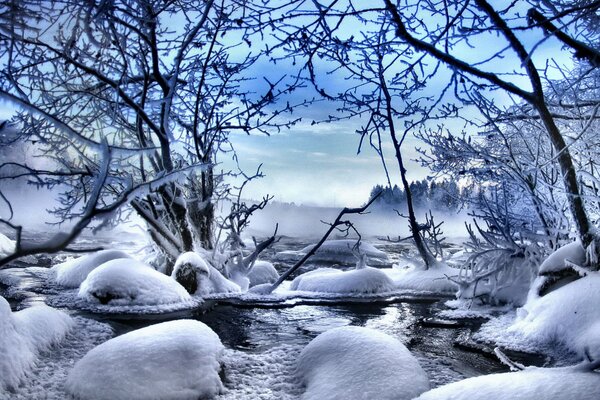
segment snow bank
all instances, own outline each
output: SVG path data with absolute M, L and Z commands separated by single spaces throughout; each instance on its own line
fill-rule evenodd
M 186 252 L 179 256 L 175 264 L 171 277 L 178 280 L 183 278 L 187 280 L 190 274 L 195 274 L 196 289 L 191 292 L 195 295 L 204 296 L 209 294 L 218 293 L 234 293 L 241 292 L 240 286 L 226 278 L 222 273 L 212 266 L 207 263 L 199 254 L 192 252 Z
M 293 280 L 290 289 L 293 290 L 328 293 L 353 294 L 372 294 L 392 291 L 395 288 L 393 283 L 384 272 L 375 268 L 367 267 L 365 268 L 343 271 L 331 268 L 322 268 L 308 272 L 297 277 Z
M 134 259 L 117 259 L 106 262 L 92 271 L 83 282 L 80 287 L 78 296 L 90 302 L 114 305 L 155 305 L 182 302 L 191 300 L 189 295 L 181 285 L 171 278 Z
M 600 342 L 598 338 L 600 331 L 600 280 L 600 273 L 594 272 L 585 277 L 570 283 L 553 291 L 543 297 L 532 299 L 523 307 L 518 310 L 515 323 L 507 329 L 509 333 L 515 333 L 527 339 L 539 344 L 560 343 L 583 357 L 586 353 L 594 359 L 600 358 Z
M 267 283 L 272 283 L 276 282 L 279 278 L 279 274 L 273 265 L 273 264 L 267 261 L 262 261 L 258 260 L 260 261 L 256 261 L 248 274 L 248 278 L 250 282 L 250 287 Z
M 391 269 L 382 269 L 392 281 L 396 289 L 441 294 L 455 294 L 459 287 L 447 277 L 456 278 L 459 272 L 458 270 L 442 263 L 440 263 L 425 270 L 416 265 L 411 265 L 403 267 L 396 265 Z
M 569 261 L 581 267 L 585 263 L 586 257 L 585 250 L 579 241 L 575 241 L 560 248 L 547 257 L 539 267 L 538 274 L 543 275 L 557 272 L 565 269 L 565 262 Z
M 358 261 L 353 252 L 353 248 L 356 244 L 356 240 L 328 240 L 323 243 L 310 260 L 316 262 L 321 262 L 338 263 L 350 265 L 354 264 Z M 366 263 L 372 266 L 389 265 L 390 263 L 386 253 L 376 248 L 371 244 L 361 240 L 359 248 L 359 253 L 367 255 Z M 298 251 L 285 251 L 277 253 L 275 258 L 279 260 L 299 260 L 310 251 L 316 245 L 312 244 Z
M 223 390 L 219 375 L 222 353 L 224 348 L 218 336 L 207 326 L 199 321 L 189 320 L 177 320 L 154 325 L 128 333 L 110 340 L 94 348 L 79 361 L 75 365 L 68 377 L 65 385 L 67 392 L 80 399 L 101 400 L 170 399 L 193 400 L 215 396 Z
M 39 352 L 62 340 L 70 329 L 73 323 L 72 319 L 65 313 L 43 305 L 36 306 L 17 312 L 12 313 L 8 302 L 0 295 L 0 391 L 13 389 L 17 387 L 36 362 Z
M 10 239 L 6 236 L 4 234 L 0 233 L 0 257 L 4 257 L 10 254 L 12 254 L 15 250 L 15 241 L 14 241 Z
M 52 270 L 55 274 L 55 279 L 58 284 L 65 287 L 76 288 L 84 281 L 90 272 L 102 264 L 111 260 L 123 258 L 131 258 L 128 254 L 122 251 L 116 250 L 104 250 L 77 258 L 69 260 L 63 263 L 53 266 Z
M 529 368 L 518 372 L 493 374 L 471 378 L 436 388 L 421 395 L 415 400 L 479 400 L 502 399 L 553 400 L 596 400 L 600 398 L 600 374 L 592 372 L 581 372 L 571 367 L 569 368 Z
M 349 326 L 329 330 L 312 340 L 299 356 L 297 373 L 302 382 L 307 388 L 302 398 L 306 400 L 341 399 L 347 400 L 358 399 L 398 400 L 411 399 L 429 389 L 428 377 L 417 361 L 407 348 L 396 339 L 386 334 L 368 328 Z

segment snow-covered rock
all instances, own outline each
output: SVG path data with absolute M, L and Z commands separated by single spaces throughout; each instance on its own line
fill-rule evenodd
M 388 292 L 394 289 L 394 284 L 383 271 L 375 268 L 367 267 L 365 268 L 343 271 L 331 268 L 321 268 L 302 274 L 294 279 L 291 284 L 290 289 L 293 290 L 328 293 L 351 294 L 372 294 Z
M 508 328 L 508 333 L 516 333 L 534 342 L 542 344 L 560 343 L 583 357 L 587 354 L 594 359 L 600 358 L 600 307 L 600 273 L 594 272 L 587 276 L 561 287 L 542 297 L 529 300 L 524 306 L 517 311 L 517 318 L 514 324 Z
M 10 239 L 6 236 L 4 234 L 0 233 L 0 257 L 4 257 L 10 254 L 12 254 L 15 250 L 15 241 L 14 241 Z
M 5 390 L 13 389 L 20 384 L 35 363 L 39 352 L 61 341 L 73 325 L 72 319 L 63 312 L 44 305 L 35 306 L 21 311 L 12 312 L 8 303 L 4 298 L 0 296 L 0 394 Z
M 343 240 L 331 240 L 325 241 L 311 258 L 311 261 L 316 262 L 341 263 L 341 264 L 352 265 L 358 261 L 353 251 L 357 240 Z M 371 244 L 361 240 L 358 252 L 367 256 L 366 261 L 368 265 L 374 266 L 389 265 L 390 263 L 386 253 L 376 248 Z M 277 253 L 276 259 L 283 260 L 299 260 L 310 251 L 316 245 L 310 245 L 298 251 L 285 251 Z
M 88 301 L 97 303 L 115 305 L 155 305 L 182 302 L 190 300 L 190 296 L 182 286 L 173 279 L 153 269 L 144 263 L 131 259 L 115 259 L 107 262 L 90 272 L 80 287 L 78 296 Z
M 111 260 L 125 258 L 131 258 L 128 254 L 119 250 L 103 250 L 87 255 L 66 261 L 52 267 L 56 282 L 60 285 L 65 287 L 76 288 L 84 281 L 90 272 L 102 264 Z
M 412 399 L 430 388 L 426 374 L 410 351 L 396 339 L 379 331 L 361 327 L 347 326 L 332 329 L 323 333 L 310 342 L 300 355 L 298 362 L 297 375 L 307 388 L 301 399 L 308 400 L 339 399 L 350 400 L 356 399 L 399 400 Z
M 569 368 L 528 368 L 522 371 L 516 372 L 485 375 L 467 379 L 436 388 L 421 395 L 415 400 L 475 400 L 510 399 L 545 400 L 595 400 L 600 398 L 600 374 L 593 372 L 583 372 L 571 367 Z
M 94 348 L 79 361 L 75 365 L 68 377 L 65 385 L 67 392 L 81 400 L 127 400 L 144 399 L 195 400 L 213 397 L 224 390 L 219 375 L 222 353 L 224 348 L 218 336 L 207 326 L 201 322 L 193 320 L 177 320 L 154 325 L 134 331 L 112 339 Z
M 569 261 L 581 267 L 585 263 L 586 257 L 585 251 L 580 241 L 576 241 L 563 246 L 555 251 L 546 258 L 539 268 L 538 274 L 543 275 L 554 273 L 566 269 L 565 262 Z
M 267 283 L 272 283 L 276 282 L 279 278 L 279 274 L 271 262 L 265 261 L 260 260 L 256 261 L 248 274 L 248 278 L 250 282 L 249 286 L 251 287 Z
M 195 295 L 204 296 L 209 294 L 218 293 L 232 293 L 241 292 L 240 286 L 226 278 L 222 273 L 212 266 L 207 263 L 199 254 L 192 252 L 186 252 L 179 256 L 175 264 L 171 277 L 179 281 L 184 279 L 189 280 L 191 273 L 196 275 L 191 279 L 195 280 L 196 289 L 191 291 Z
M 390 277 L 396 289 L 439 294 L 453 294 L 458 290 L 458 285 L 447 278 L 456 278 L 459 271 L 443 263 L 439 263 L 426 270 L 416 265 L 411 265 L 403 267 L 396 265 L 391 269 L 386 269 L 382 270 Z

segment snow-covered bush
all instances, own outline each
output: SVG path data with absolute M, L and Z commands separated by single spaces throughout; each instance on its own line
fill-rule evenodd
M 365 268 L 343 271 L 331 268 L 320 268 L 303 274 L 297 277 L 292 281 L 291 290 L 329 293 L 350 294 L 370 294 L 388 292 L 394 289 L 394 285 L 391 279 L 383 272 L 375 268 L 367 267 Z
M 577 353 L 583 358 L 596 360 L 600 359 L 600 307 L 600 273 L 594 272 L 587 276 L 561 287 L 542 297 L 532 298 L 521 308 L 517 312 L 517 320 L 507 331 L 519 334 L 532 341 L 545 344 L 560 343 Z
M 260 260 L 255 262 L 248 275 L 249 283 L 250 287 L 267 283 L 272 283 L 276 282 L 279 278 L 279 274 L 271 262 L 265 261 Z
M 211 265 L 208 264 L 199 254 L 192 252 L 187 252 L 180 255 L 175 264 L 171 277 L 179 282 L 183 283 L 186 288 L 191 294 L 200 295 L 206 295 L 214 293 L 223 293 L 240 292 L 241 288 L 235 283 L 226 278 L 223 274 Z
M 445 385 L 424 393 L 415 400 L 480 400 L 513 399 L 542 400 L 595 400 L 600 398 L 600 373 L 579 371 L 574 367 L 569 368 L 530 368 L 517 372 L 493 374 L 471 378 Z
M 88 301 L 97 303 L 115 305 L 153 305 L 175 303 L 190 300 L 190 296 L 182 286 L 173 279 L 153 269 L 144 263 L 131 259 L 117 259 L 106 262 L 91 272 L 80 286 L 78 296 Z
M 311 341 L 299 356 L 297 373 L 306 390 L 302 398 L 306 400 L 340 399 L 349 400 L 357 399 L 398 400 L 409 400 L 429 389 L 429 382 L 427 376 L 415 358 L 405 346 L 396 339 L 379 331 L 361 327 L 347 326 L 326 331 Z
M 65 287 L 77 288 L 86 278 L 90 272 L 102 264 L 111 260 L 123 258 L 131 258 L 128 254 L 119 250 L 104 250 L 70 260 L 54 266 L 51 268 L 55 275 L 55 279 L 58 284 Z
M 78 399 L 87 400 L 143 400 L 147 399 L 192 400 L 212 397 L 224 390 L 219 375 L 222 352 L 224 348 L 218 336 L 207 326 L 201 322 L 193 320 L 178 320 L 157 324 L 128 333 L 110 340 L 93 349 L 75 364 L 66 381 L 66 390 Z
M 10 239 L 6 236 L 4 234 L 0 233 L 0 257 L 4 257 L 10 254 L 12 254 L 15 250 L 15 241 L 14 241 Z
M 458 273 L 458 269 L 450 267 L 444 263 L 437 263 L 426 270 L 417 265 L 411 265 L 403 267 L 396 265 L 390 270 L 384 270 L 392 280 L 396 289 L 439 294 L 455 294 L 459 286 L 454 281 Z
M 16 312 L 12 312 L 8 302 L 0 295 L 0 394 L 4 391 L 17 387 L 35 363 L 38 353 L 61 341 L 73 325 L 72 319 L 64 312 L 42 305 L 36 306 Z
M 386 253 L 375 248 L 372 244 L 362 241 L 356 250 L 356 240 L 344 240 L 329 240 L 325 241 L 311 258 L 312 261 L 319 262 L 339 263 L 343 264 L 352 265 L 356 263 L 356 253 L 365 254 L 367 257 L 366 261 L 368 265 L 375 266 L 390 264 Z M 285 251 L 277 253 L 276 258 L 280 260 L 299 260 L 311 250 L 316 245 L 310 245 L 298 251 Z

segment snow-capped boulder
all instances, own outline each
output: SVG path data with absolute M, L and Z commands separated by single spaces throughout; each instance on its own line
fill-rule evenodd
M 503 399 L 552 400 L 595 400 L 600 398 L 600 374 L 593 372 L 582 372 L 572 368 L 528 368 L 522 371 L 516 372 L 485 375 L 467 379 L 442 386 L 422 394 L 417 400 L 480 400 Z
M 540 275 L 545 275 L 558 272 L 567 268 L 564 264 L 568 261 L 582 267 L 586 260 L 585 250 L 579 241 L 575 241 L 573 242 L 561 247 L 548 256 L 540 266 L 538 273 Z
M 35 306 L 21 311 L 12 312 L 8 303 L 4 298 L 0 296 L 0 395 L 3 391 L 12 389 L 18 386 L 26 376 L 35 363 L 39 352 L 61 341 L 72 327 L 73 323 L 72 319 L 63 312 L 44 305 Z
M 222 391 L 223 387 L 219 375 L 222 353 L 224 348 L 218 336 L 207 326 L 201 322 L 193 320 L 178 320 L 157 324 L 136 330 L 110 340 L 94 348 L 75 364 L 67 379 L 65 386 L 66 391 L 78 399 L 87 400 L 126 400 L 147 399 L 164 400 L 194 400 L 214 397 Z
M 133 259 L 116 259 L 105 263 L 91 271 L 80 287 L 78 296 L 90 302 L 122 306 L 127 305 L 152 305 L 176 303 L 191 300 L 190 296 L 182 286 L 173 279 L 153 269 L 149 266 Z
M 265 261 L 260 260 L 256 261 L 248 274 L 248 278 L 250 282 L 248 286 L 252 287 L 263 284 L 276 282 L 279 278 L 279 274 L 271 262 Z
M 128 254 L 119 250 L 103 250 L 94 253 L 73 259 L 67 261 L 52 267 L 56 282 L 63 287 L 77 288 L 86 278 L 90 272 L 102 264 L 111 260 L 125 258 L 131 258 Z
M 194 252 L 187 252 L 180 255 L 175 264 L 171 277 L 179 282 L 183 283 L 188 291 L 193 294 L 202 296 L 215 293 L 230 293 L 241 292 L 240 286 L 226 278 L 222 273 L 212 266 L 207 263 L 200 255 Z
M 358 261 L 356 256 L 354 247 L 356 244 L 356 240 L 331 240 L 325 241 L 311 258 L 311 261 L 318 262 L 337 263 L 349 265 L 353 265 Z M 358 249 L 358 253 L 366 255 L 366 261 L 368 265 L 375 266 L 381 266 L 390 264 L 386 253 L 376 248 L 371 244 L 363 241 L 361 241 Z M 298 251 L 285 251 L 277 253 L 276 259 L 283 260 L 299 260 L 309 252 L 316 245 L 310 245 Z
M 427 293 L 444 294 L 454 294 L 458 289 L 458 285 L 447 278 L 456 278 L 460 270 L 451 267 L 443 263 L 439 263 L 426 270 L 415 265 L 411 265 L 403 267 L 396 265 L 391 269 L 384 270 L 393 282 L 395 287 L 400 290 L 404 290 Z
M 360 399 L 395 400 L 410 400 L 429 389 L 429 382 L 426 374 L 410 351 L 396 339 L 386 334 L 369 328 L 347 326 L 332 329 L 321 334 L 310 342 L 302 351 L 298 359 L 297 374 L 306 390 L 302 397 L 303 400 L 343 399 L 348 400 Z
M 516 333 L 534 342 L 543 344 L 560 343 L 584 357 L 590 356 L 594 359 L 600 358 L 600 342 L 598 338 L 600 331 L 600 307 L 600 273 L 594 272 L 587 276 L 561 287 L 542 297 L 531 299 L 521 308 L 517 312 L 517 318 L 514 324 L 507 329 L 511 333 Z
M 320 268 L 316 270 L 308 272 L 297 277 L 293 280 L 290 289 L 294 290 L 314 292 L 346 294 L 372 294 L 388 292 L 394 289 L 394 284 L 383 271 L 375 268 L 367 267 L 365 268 L 343 271 L 331 268 Z
M 15 241 L 14 241 L 10 239 L 6 236 L 4 234 L 0 233 L 0 257 L 4 257 L 10 254 L 12 254 L 15 250 Z
M 586 260 L 586 253 L 580 241 L 577 240 L 558 249 L 548 256 L 540 266 L 538 272 L 538 276 L 533 283 L 528 294 L 528 300 L 532 300 L 540 296 L 543 296 L 563 286 L 580 278 L 580 267 L 584 265 Z

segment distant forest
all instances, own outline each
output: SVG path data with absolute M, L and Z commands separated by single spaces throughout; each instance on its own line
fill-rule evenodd
M 455 182 L 447 180 L 429 183 L 426 179 L 414 181 L 409 185 L 415 207 L 420 208 L 430 208 L 439 212 L 456 212 L 462 207 L 463 203 L 462 199 L 470 197 L 465 191 L 471 191 L 468 187 L 461 190 Z M 381 191 L 381 196 L 373 203 L 380 208 L 396 208 L 406 203 L 406 194 L 401 188 L 396 185 L 392 187 L 377 184 L 373 187 L 370 194 L 369 201 Z

